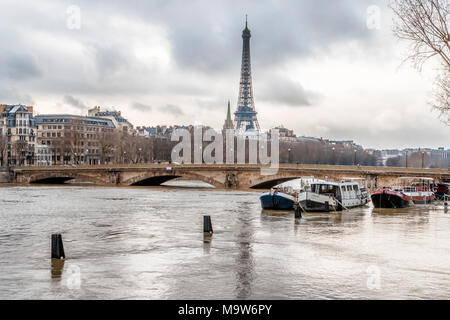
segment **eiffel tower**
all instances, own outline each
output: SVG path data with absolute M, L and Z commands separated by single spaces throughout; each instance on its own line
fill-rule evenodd
M 236 130 L 241 130 L 245 131 L 250 130 L 260 130 L 259 124 L 256 115 L 258 114 L 255 110 L 253 94 L 251 70 L 250 49 L 250 38 L 251 36 L 249 28 L 248 30 L 247 15 L 245 27 L 242 34 L 243 44 L 241 72 L 240 85 L 237 110 L 234 114 L 235 116 L 235 126 Z

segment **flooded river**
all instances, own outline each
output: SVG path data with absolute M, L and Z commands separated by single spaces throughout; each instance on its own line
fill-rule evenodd
M 292 213 L 261 212 L 258 192 L 248 192 L 171 187 L 138 187 L 34 186 L 30 187 L 0 187 L 0 299 L 302 299 L 391 299 L 408 298 L 413 299 L 450 298 L 450 212 L 445 212 L 442 204 L 418 207 L 412 209 L 376 211 L 370 206 L 332 214 L 311 213 L 296 221 Z M 50 237 L 52 233 L 62 233 L 67 260 L 62 266 L 51 268 L 50 253 Z M 203 215 L 211 215 L 215 233 L 209 242 L 204 240 L 202 230 Z

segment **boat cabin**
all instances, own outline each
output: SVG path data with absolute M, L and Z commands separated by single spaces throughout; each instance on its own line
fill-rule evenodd
M 343 182 L 339 183 L 328 182 L 324 183 L 315 183 L 311 184 L 311 192 L 318 194 L 323 194 L 330 195 L 339 200 L 339 201 L 357 199 L 361 199 L 361 191 L 358 183 L 354 182 Z

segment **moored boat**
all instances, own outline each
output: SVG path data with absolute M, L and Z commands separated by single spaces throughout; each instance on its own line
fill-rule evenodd
M 278 210 L 292 210 L 296 199 L 295 195 L 286 191 L 274 188 L 270 191 L 262 194 L 260 198 L 261 205 L 263 209 Z
M 439 183 L 434 185 L 433 186 L 433 190 L 435 194 L 435 198 L 441 200 L 445 200 L 443 199 L 450 196 L 450 184 L 444 183 Z
M 428 204 L 432 202 L 435 197 L 431 187 L 433 183 L 433 179 L 429 178 L 413 177 L 403 177 L 398 179 L 402 186 L 390 187 L 385 187 L 381 190 L 374 192 L 371 196 L 372 202 L 375 208 L 404 208 L 416 204 Z
M 365 205 L 367 203 L 368 199 L 364 189 L 360 187 L 359 183 L 353 181 L 347 182 L 344 181 L 340 182 L 325 182 L 312 183 L 306 190 L 299 193 L 298 198 L 299 207 L 304 211 L 315 211 L 324 212 L 337 211 Z
M 411 204 L 410 198 L 405 194 L 404 194 L 402 190 L 396 190 L 388 188 L 384 188 L 371 194 L 372 205 L 373 204 L 375 208 L 402 208 L 409 207 Z

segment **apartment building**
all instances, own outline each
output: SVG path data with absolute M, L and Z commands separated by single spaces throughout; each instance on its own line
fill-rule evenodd
M 116 128 L 112 120 L 94 117 L 88 117 L 73 115 L 39 115 L 35 117 L 35 123 L 37 131 L 37 143 L 46 147 L 50 150 L 51 156 L 51 165 L 74 164 L 88 164 L 95 165 L 103 162 L 103 156 L 101 148 L 101 141 L 104 133 L 108 133 L 113 132 Z
M 135 134 L 135 130 L 133 129 L 133 125 L 126 119 L 122 115 L 120 111 L 115 111 L 103 110 L 98 106 L 96 106 L 88 111 L 88 117 L 94 117 L 99 118 L 108 119 L 112 121 L 116 129 L 121 132 L 131 134 Z
M 33 106 L 15 105 L 10 105 L 2 104 L 0 107 L 0 166 L 22 166 L 33 165 L 35 161 L 35 156 L 34 147 L 36 140 L 36 130 L 33 115 Z

